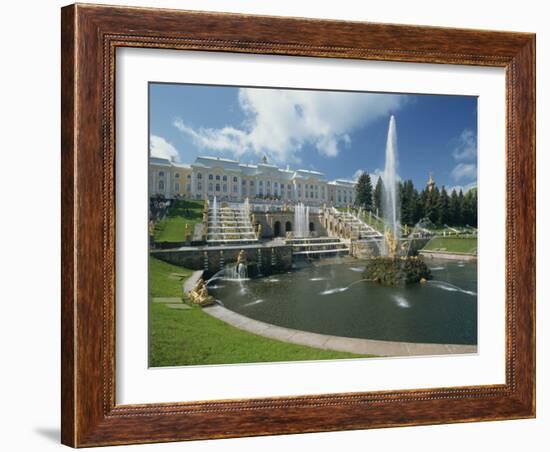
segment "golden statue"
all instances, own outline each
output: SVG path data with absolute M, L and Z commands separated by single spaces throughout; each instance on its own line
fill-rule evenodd
M 208 290 L 204 281 L 201 277 L 197 282 L 195 286 L 188 294 L 189 298 L 193 304 L 196 304 L 202 307 L 207 306 L 214 304 L 214 298 L 208 294 Z
M 258 224 L 257 235 L 258 239 L 261 238 L 262 230 L 262 224 Z
M 384 235 L 386 246 L 387 246 L 388 256 L 392 258 L 396 257 L 399 244 L 399 242 L 390 229 L 386 229 Z
M 241 263 L 245 265 L 246 265 L 246 256 L 245 251 L 241 249 L 238 255 L 237 262 L 237 269 Z

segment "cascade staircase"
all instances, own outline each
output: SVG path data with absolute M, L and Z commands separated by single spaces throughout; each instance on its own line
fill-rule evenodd
M 286 239 L 285 243 L 292 246 L 292 251 L 293 255 L 302 255 L 308 257 L 332 255 L 344 255 L 349 254 L 349 243 L 340 238 L 334 237 L 318 237 L 316 238 L 292 238 Z
M 208 210 L 207 243 L 217 245 L 226 244 L 244 244 L 257 242 L 258 240 L 252 224 L 249 213 L 244 208 L 237 206 L 227 206 L 214 209 L 210 204 Z
M 351 232 L 352 237 L 359 240 L 379 240 L 383 239 L 383 234 L 371 226 L 360 219 L 354 214 L 350 212 L 342 211 L 332 208 L 331 210 L 331 214 L 342 222 Z

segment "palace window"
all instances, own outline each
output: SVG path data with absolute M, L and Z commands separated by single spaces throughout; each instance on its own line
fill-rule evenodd
M 233 185 L 233 193 L 236 193 L 237 191 L 237 187 L 238 189 L 237 185 Z
M 191 174 L 187 174 L 187 179 L 191 179 Z
M 225 183 L 223 186 L 223 192 L 226 193 L 227 191 L 227 186 Z
M 213 174 L 209 174 L 208 177 L 209 180 L 213 180 Z
M 191 184 L 187 184 L 186 189 L 186 191 L 190 192 L 191 190 Z
M 220 190 L 220 184 L 216 184 L 216 191 L 219 192 Z
M 262 187 L 263 187 L 263 182 L 261 179 L 259 182 L 259 186 Z
M 210 183 L 208 185 L 208 191 L 211 191 L 209 192 L 213 191 L 213 185 L 214 184 Z
M 175 191 L 178 192 L 180 191 L 180 186 L 179 182 L 176 182 L 175 185 Z
M 198 179 L 202 179 L 202 173 L 198 173 L 197 176 Z
M 198 191 L 202 191 L 202 183 L 200 182 L 198 182 L 197 187 Z
M 164 180 L 163 182 L 162 180 L 158 182 L 158 189 L 162 191 L 163 191 L 165 186 L 164 184 Z
M 220 179 L 220 175 L 216 175 L 216 180 L 219 181 Z
M 233 182 L 236 183 L 238 182 L 238 178 L 237 177 L 233 177 Z
M 158 177 L 164 177 L 164 171 L 159 171 L 158 175 L 160 176 Z
M 250 187 L 252 187 L 254 186 L 254 181 L 252 180 L 250 180 L 250 185 L 249 183 Z
M 225 175 L 224 174 L 223 179 L 224 182 L 227 181 L 227 176 Z

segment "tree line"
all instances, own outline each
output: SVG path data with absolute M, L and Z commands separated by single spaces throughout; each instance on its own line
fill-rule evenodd
M 411 179 L 399 182 L 397 191 L 401 207 L 401 224 L 413 226 L 421 220 L 427 219 L 438 226 L 470 226 L 477 227 L 477 188 L 473 188 L 464 193 L 461 189 L 457 192 L 454 188 L 449 195 L 444 185 L 440 187 L 433 184 L 431 191 L 427 185 L 421 192 L 415 188 Z M 374 188 L 369 174 L 364 172 L 359 178 L 356 187 L 356 205 L 364 209 L 381 215 L 382 209 L 384 185 L 381 177 L 378 178 L 377 184 Z

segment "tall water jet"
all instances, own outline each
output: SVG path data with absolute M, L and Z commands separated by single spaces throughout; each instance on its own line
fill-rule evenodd
M 385 167 L 381 176 L 384 188 L 383 192 L 382 215 L 386 228 L 385 235 L 387 239 L 384 242 L 384 255 L 390 254 L 391 242 L 395 244 L 399 244 L 400 236 L 400 208 L 398 196 L 398 181 L 397 168 L 398 164 L 397 145 L 397 138 L 395 117 L 392 115 L 389 121 L 385 157 Z
M 309 237 L 309 206 L 304 206 L 303 202 L 295 205 L 294 212 L 294 221 L 295 225 L 294 236 L 298 238 Z
M 397 165 L 398 167 L 396 125 L 394 116 L 392 115 L 389 122 L 385 158 L 385 168 L 381 176 L 383 184 L 382 215 L 385 229 L 380 251 L 381 256 L 372 258 L 368 261 L 363 274 L 364 278 L 370 281 L 375 281 L 383 285 L 394 286 L 401 286 L 413 283 L 424 282 L 431 278 L 431 272 L 421 257 L 413 256 L 407 256 L 409 248 L 401 243 L 400 204 L 398 197 L 398 184 Z

